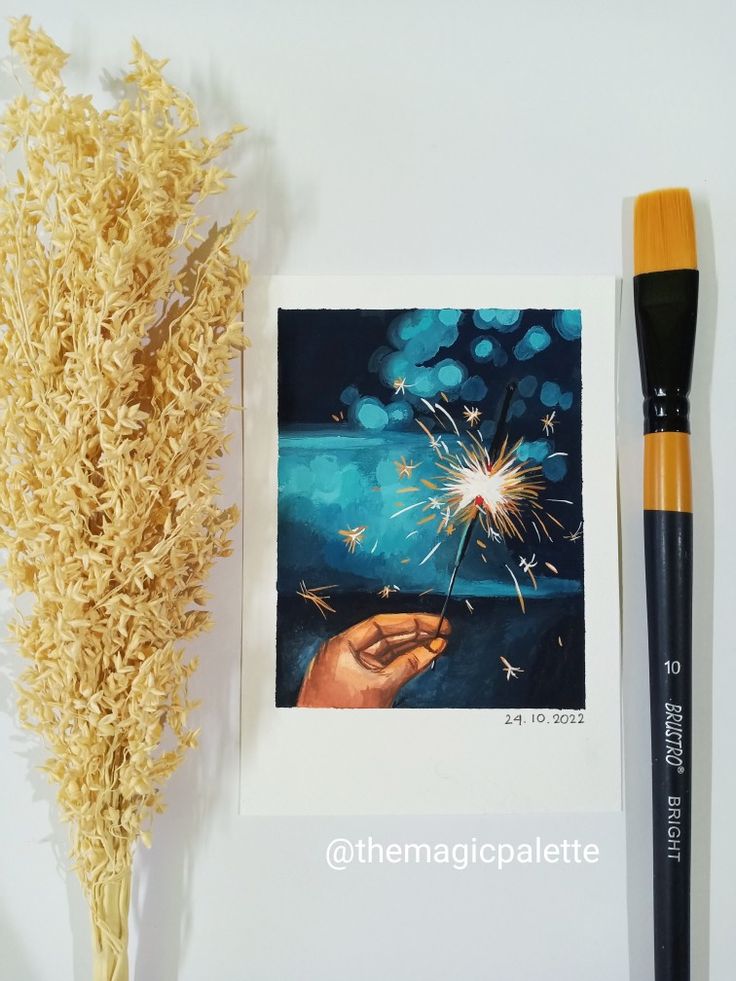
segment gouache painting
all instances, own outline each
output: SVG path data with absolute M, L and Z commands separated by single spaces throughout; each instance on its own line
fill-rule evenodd
M 280 309 L 278 313 L 278 520 L 276 707 L 333 708 L 583 709 L 585 705 L 585 660 L 581 414 L 581 310 L 579 309 Z

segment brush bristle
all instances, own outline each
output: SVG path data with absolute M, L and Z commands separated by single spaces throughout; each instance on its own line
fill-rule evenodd
M 683 187 L 645 193 L 636 199 L 634 221 L 634 275 L 669 270 L 697 268 L 697 257 L 693 209 L 689 191 Z

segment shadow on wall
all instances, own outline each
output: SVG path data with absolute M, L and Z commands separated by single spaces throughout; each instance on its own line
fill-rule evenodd
M 249 128 L 237 137 L 223 158 L 223 165 L 234 173 L 226 194 L 211 198 L 207 205 L 214 219 L 224 224 L 233 208 L 244 214 L 255 211 L 257 216 L 240 243 L 240 251 L 253 265 L 255 272 L 266 274 L 277 274 L 287 246 L 287 236 L 293 235 L 296 228 L 304 226 L 310 219 L 310 194 L 298 188 L 299 211 L 295 209 L 293 189 L 286 186 L 279 163 L 277 150 L 273 137 L 258 126 L 258 107 L 249 107 L 247 93 L 241 95 L 227 79 L 222 65 L 211 54 L 208 70 L 193 70 L 189 79 L 181 82 L 182 86 L 197 102 L 206 133 L 211 135 L 239 123 Z M 261 113 L 273 120 L 274 113 Z M 172 71 L 178 66 L 172 63 Z
M 223 812 L 237 816 L 240 687 L 241 553 L 237 545 L 240 530 L 233 531 L 234 555 L 218 561 L 206 586 L 213 597 L 208 606 L 214 618 L 214 630 L 187 645 L 187 655 L 200 658 L 200 667 L 191 680 L 190 695 L 202 705 L 192 716 L 193 725 L 201 728 L 199 747 L 186 756 L 182 765 L 162 791 L 168 810 L 154 819 L 152 850 L 137 846 L 134 864 L 134 883 L 131 914 L 131 935 L 137 938 L 134 978 L 176 981 L 180 976 L 192 927 L 194 893 L 192 883 L 194 866 L 212 831 L 214 813 Z M 229 457 L 233 465 L 224 470 L 223 497 L 228 503 L 241 501 L 240 472 L 236 457 Z M 233 398 L 239 383 L 239 374 L 233 381 Z
M 195 67 L 188 78 L 184 77 L 184 64 L 174 57 L 167 69 L 167 77 L 196 101 L 204 134 L 211 137 L 237 124 L 245 125 L 248 131 L 238 135 L 217 163 L 233 173 L 226 193 L 208 198 L 205 207 L 212 221 L 224 227 L 236 210 L 243 214 L 256 213 L 256 219 L 239 242 L 239 252 L 252 264 L 258 273 L 277 274 L 287 242 L 287 230 L 293 234 L 294 229 L 309 220 L 310 205 L 308 193 L 299 191 L 300 212 L 296 212 L 281 175 L 273 138 L 257 126 L 257 111 L 250 112 L 244 99 L 239 98 L 223 74 L 223 67 L 211 54 L 208 68 L 204 70 Z M 102 88 L 114 98 L 120 100 L 125 94 L 124 72 L 113 74 L 106 70 L 101 73 L 99 81 Z M 166 55 L 165 44 L 147 45 L 150 54 L 155 57 Z
M 24 981 L 44 981 L 39 974 L 32 969 L 25 949 L 17 939 L 11 925 L 11 919 L 6 910 L 0 906 L 0 950 L 3 963 L 12 964 L 17 973 L 17 979 Z
M 137 938 L 134 977 L 176 981 L 180 975 L 192 926 L 193 906 L 192 878 L 195 863 L 213 829 L 213 815 L 224 812 L 237 819 L 239 768 L 242 569 L 241 528 L 233 530 L 234 556 L 218 562 L 208 583 L 215 628 L 189 646 L 191 655 L 200 657 L 200 668 L 192 679 L 191 696 L 203 700 L 194 722 L 202 728 L 199 748 L 189 755 L 164 792 L 168 811 L 154 821 L 152 850 L 139 849 L 136 856 L 131 925 Z M 237 138 L 222 163 L 236 174 L 226 194 L 207 203 L 213 220 L 224 223 L 232 210 L 257 211 L 256 219 L 240 242 L 240 251 L 248 260 L 255 256 L 258 271 L 276 273 L 289 230 L 301 219 L 290 212 L 289 202 L 279 177 L 279 170 L 271 140 L 256 128 Z M 196 101 L 208 134 L 249 119 L 248 108 L 228 84 L 213 56 L 206 73 L 193 71 L 190 79 L 178 82 Z M 241 462 L 233 454 L 223 472 L 222 496 L 225 503 L 242 502 Z M 235 362 L 231 398 L 240 405 L 241 374 Z M 232 414 L 230 429 L 242 427 L 242 417 Z M 178 67 L 173 63 L 171 78 Z M 246 334 L 248 309 L 246 294 Z

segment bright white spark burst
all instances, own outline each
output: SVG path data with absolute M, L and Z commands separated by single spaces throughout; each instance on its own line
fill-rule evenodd
M 506 674 L 507 681 L 513 678 L 517 678 L 520 673 L 525 673 L 523 668 L 512 666 L 506 658 L 501 655 L 499 659 L 502 664 L 502 669 Z
M 394 379 L 393 385 L 395 393 L 401 395 L 405 394 L 406 388 L 412 386 L 408 386 L 405 377 L 401 378 Z
M 463 414 L 466 420 L 471 427 L 475 426 L 479 423 L 481 416 L 481 410 L 476 407 L 472 408 L 472 409 L 465 405 L 463 409 Z
M 548 539 L 552 540 L 546 525 L 547 519 L 562 527 L 555 517 L 545 511 L 539 496 L 544 487 L 539 466 L 524 464 L 516 456 L 521 440 L 510 448 L 506 439 L 494 461 L 479 434 L 470 428 L 465 432 L 469 440 L 461 439 L 450 450 L 445 440 L 434 436 L 421 420 L 416 420 L 437 456 L 439 493 L 399 509 L 390 516 L 395 518 L 419 507 L 426 511 L 438 511 L 440 520 L 435 526 L 437 533 L 451 536 L 457 528 L 477 518 L 491 542 L 497 543 L 512 537 L 524 542 L 529 523 L 541 542 L 540 529 Z M 536 554 L 529 559 L 519 556 L 519 565 L 536 590 L 538 584 L 533 570 L 537 565 Z M 445 417 L 459 436 L 455 421 L 439 403 L 433 405 L 423 398 L 422 401 L 440 423 L 444 424 L 438 413 Z M 526 612 L 524 596 L 515 572 L 507 565 L 522 611 Z M 400 477 L 411 478 L 411 468 L 417 466 L 403 459 L 395 462 Z M 418 564 L 423 565 L 433 556 L 439 547 L 439 541 Z M 466 417 L 471 427 L 477 419 L 468 419 L 468 414 L 475 411 L 465 406 Z M 417 523 L 423 524 L 433 519 L 426 517 Z
M 554 434 L 556 422 L 555 421 L 556 411 L 553 411 L 541 419 L 541 423 L 543 428 L 544 434 L 548 436 Z
M 505 441 L 497 458 L 491 462 L 486 448 L 475 439 L 473 449 L 463 443 L 459 443 L 459 452 L 440 461 L 438 465 L 443 474 L 444 494 L 452 509 L 452 517 L 461 516 L 461 520 L 470 520 L 477 512 L 485 530 L 495 529 L 500 535 L 523 539 L 524 524 L 523 511 L 526 504 L 537 512 L 542 511 L 538 496 L 543 486 L 537 475 L 541 469 L 537 466 L 527 467 L 516 459 L 517 444 L 509 450 Z
M 358 545 L 362 544 L 363 538 L 368 526 L 361 526 L 356 528 L 340 530 L 339 533 L 342 537 L 349 552 L 354 553 Z

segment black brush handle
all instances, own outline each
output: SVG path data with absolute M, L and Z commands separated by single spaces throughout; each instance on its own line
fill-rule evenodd
M 665 510 L 644 510 L 644 519 L 651 713 L 655 969 L 655 981 L 690 981 L 690 903 L 692 708 L 691 686 L 692 638 L 691 618 L 692 598 L 692 514 L 685 511 Z

